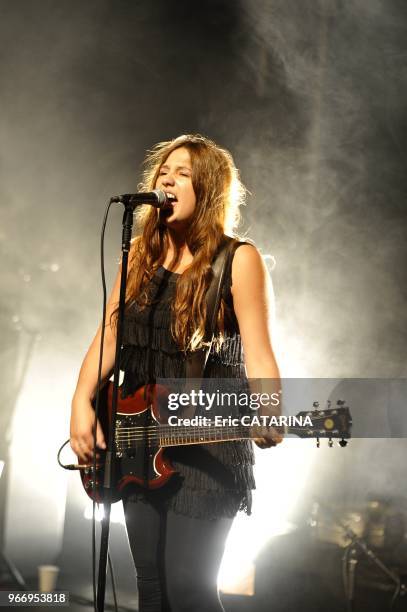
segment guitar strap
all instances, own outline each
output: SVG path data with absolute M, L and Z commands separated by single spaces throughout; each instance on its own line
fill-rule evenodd
M 226 236 L 226 241 L 221 247 L 216 256 L 212 264 L 213 277 L 206 294 L 206 320 L 204 340 L 205 347 L 197 350 L 189 354 L 186 361 L 186 378 L 192 378 L 199 379 L 203 377 L 206 365 L 213 341 L 224 281 L 226 272 L 229 268 L 229 264 L 232 250 L 236 240 Z

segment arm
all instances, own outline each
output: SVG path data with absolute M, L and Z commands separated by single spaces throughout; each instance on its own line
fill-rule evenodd
M 71 447 L 81 460 L 85 460 L 93 456 L 93 436 L 94 412 L 91 402 L 95 395 L 97 384 L 101 330 L 101 323 L 82 363 L 72 402 L 70 430 Z M 116 342 L 115 330 L 110 326 L 110 316 L 117 306 L 119 300 L 121 265 L 107 304 L 102 369 L 102 380 L 106 379 L 114 367 Z M 97 422 L 96 435 L 97 446 L 105 449 L 105 443 L 100 425 Z
M 271 281 L 261 255 L 253 245 L 242 245 L 236 250 L 232 265 L 232 292 L 234 308 L 238 322 L 244 350 L 247 375 L 249 379 L 258 379 L 251 384 L 252 390 L 258 392 L 277 393 L 281 387 L 280 374 L 273 350 L 271 338 L 272 292 Z M 261 442 L 261 446 L 269 446 L 273 443 L 281 442 L 282 438 L 275 430 L 270 430 L 270 438 Z M 280 413 L 280 406 L 273 408 L 273 412 L 277 417 Z M 263 388 L 257 389 L 258 384 Z

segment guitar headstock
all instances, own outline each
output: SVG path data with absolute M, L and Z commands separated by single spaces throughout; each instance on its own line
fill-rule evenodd
M 327 401 L 327 407 L 320 409 L 318 402 L 314 402 L 313 407 L 314 409 L 310 411 L 302 411 L 295 415 L 303 420 L 308 416 L 313 425 L 301 428 L 294 432 L 300 437 L 305 438 L 316 438 L 318 448 L 320 445 L 319 438 L 328 438 L 330 447 L 333 447 L 333 439 L 340 439 L 339 445 L 343 447 L 347 445 L 347 439 L 351 438 L 352 417 L 349 409 L 343 400 L 338 400 L 336 408 L 331 408 L 331 402 Z

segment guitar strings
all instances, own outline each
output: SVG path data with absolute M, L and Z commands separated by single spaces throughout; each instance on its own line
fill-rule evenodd
M 120 427 L 116 431 L 126 436 L 132 433 L 141 433 L 149 430 L 153 430 L 161 432 L 165 431 L 174 432 L 176 433 L 183 430 L 186 431 L 195 431 L 199 430 L 208 431 L 217 431 L 231 429 L 235 430 L 243 428 L 243 430 L 250 429 L 250 427 L 244 425 L 234 426 L 225 426 L 213 425 L 193 427 L 187 426 L 166 426 L 162 426 L 132 427 L 124 429 Z M 292 426 L 293 427 L 289 427 L 289 432 L 300 431 L 305 428 Z M 329 430 L 323 429 L 323 433 Z M 311 430 L 317 431 L 316 427 Z M 267 426 L 259 426 L 263 428 Z M 338 431 L 337 429 L 330 431 Z
M 240 426 L 232 426 L 228 427 L 222 426 L 203 426 L 203 429 L 186 426 L 182 427 L 176 427 L 170 426 L 166 429 L 167 426 L 161 427 L 153 426 L 144 428 L 142 427 L 128 428 L 129 431 L 123 432 L 121 428 L 117 430 L 119 435 L 126 437 L 132 434 L 143 434 L 143 432 L 147 432 L 147 435 L 158 432 L 162 433 L 167 431 L 175 434 L 181 431 L 191 431 L 195 432 L 200 431 L 220 431 L 233 430 L 233 431 L 242 429 L 244 431 L 252 428 L 241 424 Z M 313 428 L 312 431 L 324 433 L 332 433 L 340 431 L 338 430 L 328 430 L 324 429 L 320 430 Z M 304 431 L 304 428 L 298 427 L 289 427 L 288 434 L 296 431 Z M 267 426 L 259 426 L 263 428 Z M 146 431 L 148 430 L 152 430 L 154 431 Z
M 225 428 L 216 429 L 208 427 L 204 432 L 191 430 L 191 428 L 170 432 L 166 436 L 164 432 L 152 431 L 145 434 L 138 432 L 119 435 L 116 436 L 116 442 L 127 442 L 141 440 L 148 440 L 148 441 L 164 439 L 195 438 L 201 438 L 205 439 L 205 435 L 215 436 L 214 435 L 224 436 L 227 438 L 228 435 L 240 438 L 251 438 L 248 428 L 240 429 L 236 427 L 233 431 L 225 432 Z M 334 430 L 329 432 L 325 430 L 320 431 L 314 431 L 315 437 L 340 437 L 340 432 Z M 288 433 L 297 433 L 292 428 Z M 261 437 L 261 431 L 259 431 L 259 437 Z

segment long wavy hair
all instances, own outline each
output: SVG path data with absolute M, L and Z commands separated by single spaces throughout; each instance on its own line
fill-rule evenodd
M 184 147 L 190 154 L 192 169 L 192 183 L 196 198 L 196 206 L 185 236 L 187 245 L 193 255 L 193 260 L 184 273 L 177 278 L 175 298 L 172 304 L 171 321 L 171 334 L 182 351 L 195 350 L 203 345 L 205 328 L 206 306 L 205 294 L 212 277 L 211 263 L 226 234 L 236 238 L 236 229 L 240 218 L 239 207 L 244 201 L 246 191 L 230 153 L 207 138 L 198 134 L 180 136 L 172 140 L 158 143 L 147 155 L 144 161 L 144 170 L 139 190 L 150 191 L 155 188 L 160 169 L 170 154 L 177 148 Z M 130 268 L 127 287 L 126 304 L 136 303 L 139 308 L 144 308 L 149 302 L 148 285 L 155 272 L 164 262 L 169 245 L 168 229 L 163 222 L 159 210 L 148 206 L 138 209 L 137 222 L 140 235 L 133 240 L 130 256 Z M 218 319 L 219 339 L 224 328 L 225 305 L 222 301 Z M 180 254 L 176 249 L 170 268 L 179 261 Z

